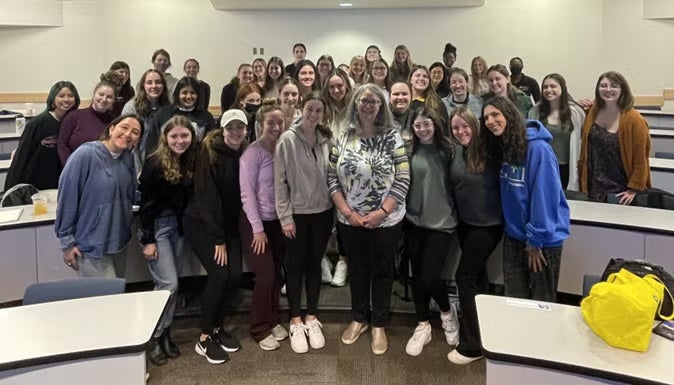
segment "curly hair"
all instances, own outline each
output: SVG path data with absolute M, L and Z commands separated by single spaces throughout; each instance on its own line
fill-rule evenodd
M 484 105 L 482 110 L 483 114 L 482 120 L 483 132 L 487 133 L 488 153 L 499 164 L 503 162 L 513 165 L 523 165 L 526 159 L 527 143 L 525 126 L 524 121 L 517 107 L 507 97 L 496 96 L 487 100 Z M 485 111 L 490 105 L 501 113 L 506 120 L 506 126 L 502 135 L 496 136 L 487 128 Z
M 154 157 L 161 167 L 164 179 L 170 183 L 175 184 L 184 179 L 192 179 L 196 166 L 196 161 L 198 150 L 198 145 L 195 132 L 191 122 L 187 117 L 180 115 L 176 115 L 165 123 L 161 129 L 162 134 L 160 138 L 157 150 L 150 157 Z M 177 157 L 169 147 L 167 137 L 169 132 L 176 127 L 185 127 L 190 131 L 192 140 L 189 146 L 181 156 Z

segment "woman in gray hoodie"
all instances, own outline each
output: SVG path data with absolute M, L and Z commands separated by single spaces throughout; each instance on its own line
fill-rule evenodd
M 313 91 L 304 97 L 302 105 L 302 118 L 296 121 L 294 125 L 280 136 L 274 156 L 275 205 L 284 234 L 287 238 L 288 252 L 286 258 L 286 281 L 291 320 L 289 329 L 292 349 L 297 353 L 308 352 L 307 335 L 312 349 L 319 349 L 325 346 L 325 339 L 321 330 L 322 326 L 317 317 L 318 304 L 321 282 L 321 262 L 333 225 L 333 204 L 328 190 L 327 175 L 332 132 L 322 124 L 326 104 L 319 92 Z M 307 311 L 305 322 L 300 318 L 302 281 L 306 281 Z

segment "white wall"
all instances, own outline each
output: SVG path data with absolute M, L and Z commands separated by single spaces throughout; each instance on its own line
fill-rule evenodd
M 625 72 L 637 94 L 659 94 L 664 87 L 671 86 L 666 69 L 672 68 L 674 58 L 658 54 L 670 51 L 674 38 L 672 21 L 642 20 L 641 1 L 627 0 L 490 0 L 484 7 L 404 10 L 268 11 L 248 11 L 230 12 L 214 10 L 209 0 L 77 0 L 63 2 L 64 28 L 0 28 L 0 46 L 4 47 L 0 60 L 0 92 L 44 92 L 58 79 L 69 79 L 76 83 L 84 98 L 88 98 L 99 74 L 114 60 L 124 60 L 130 63 L 134 84 L 142 71 L 150 67 L 150 57 L 153 50 L 162 46 L 171 53 L 174 65 L 171 72 L 181 76 L 183 60 L 193 56 L 201 62 L 202 78 L 212 85 L 212 104 L 218 104 L 219 90 L 234 74 L 239 62 L 253 60 L 252 47 L 265 47 L 265 59 L 276 54 L 289 61 L 292 43 L 300 41 L 307 43 L 310 58 L 315 59 L 323 53 L 331 53 L 338 62 L 347 62 L 353 54 L 363 54 L 365 47 L 373 42 L 381 47 L 385 58 L 390 60 L 394 46 L 400 42 L 409 46 L 415 61 L 428 65 L 440 59 L 444 45 L 448 40 L 458 47 L 458 65 L 467 67 L 472 56 L 483 55 L 489 64 L 504 63 L 512 56 L 522 56 L 525 61 L 525 72 L 539 79 L 547 73 L 558 72 L 565 76 L 574 96 L 590 96 L 598 73 L 608 68 Z

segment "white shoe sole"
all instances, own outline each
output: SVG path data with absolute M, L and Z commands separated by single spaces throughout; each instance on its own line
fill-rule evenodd
M 202 350 L 199 346 L 199 344 L 196 344 L 195 347 L 195 352 L 199 355 L 206 358 L 207 361 L 212 364 L 221 364 L 227 361 L 226 359 L 224 360 L 214 360 L 207 356 L 206 352 Z
M 271 351 L 276 350 L 280 348 L 280 345 L 272 347 L 269 347 L 258 344 L 262 350 L 267 351 Z

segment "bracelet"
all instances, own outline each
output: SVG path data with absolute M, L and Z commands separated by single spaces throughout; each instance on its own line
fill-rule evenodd
M 387 216 L 391 213 L 387 210 L 382 206 L 381 205 L 380 209 L 385 212 L 385 213 Z

